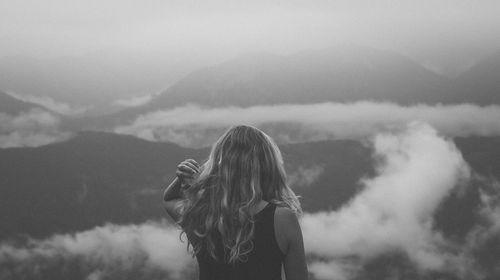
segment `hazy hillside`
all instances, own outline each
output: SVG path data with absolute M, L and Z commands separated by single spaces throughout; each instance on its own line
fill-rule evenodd
M 123 223 L 138 221 L 161 215 L 161 205 L 157 204 L 159 197 L 157 192 L 164 184 L 165 176 L 174 171 L 176 164 L 186 156 L 199 157 L 199 152 L 184 149 L 176 145 L 152 143 L 125 136 L 118 136 L 101 133 L 83 132 L 76 137 L 66 142 L 43 146 L 38 148 L 16 148 L 0 150 L 0 164 L 2 171 L 0 176 L 1 196 L 2 236 L 23 232 L 35 235 L 46 235 L 53 232 L 83 229 L 108 221 Z M 150 200 L 144 205 L 143 198 Z M 149 203 L 154 193 L 153 203 Z
M 22 112 L 27 112 L 31 110 L 32 109 L 37 108 L 45 110 L 47 110 L 47 109 L 41 106 L 36 104 L 23 101 L 22 101 L 11 96 L 4 92 L 0 91 L 0 113 L 5 113 L 10 115 L 14 115 L 18 114 Z
M 96 132 L 83 132 L 69 141 L 33 148 L 20 148 L 0 149 L 0 215 L 3 222 L 1 232 L 3 237 L 18 233 L 26 233 L 37 236 L 44 236 L 52 233 L 86 229 L 105 222 L 130 223 L 164 216 L 161 206 L 161 190 L 173 177 L 177 163 L 190 156 L 201 162 L 209 151 L 205 149 L 201 150 L 186 149 L 171 143 L 154 143 L 127 136 Z M 373 162 L 369 149 L 354 141 L 323 141 L 325 142 L 282 145 L 288 174 L 293 178 L 292 186 L 302 197 L 304 209 L 309 212 L 337 208 L 354 195 L 359 189 L 357 182 L 360 178 L 373 173 Z M 467 138 L 455 140 L 466 160 L 480 173 L 500 178 L 500 138 Z M 452 210 L 443 221 L 443 229 L 453 232 L 460 232 L 463 225 L 471 223 L 472 215 L 461 203 L 449 205 Z M 474 195 L 468 198 L 468 208 L 478 201 Z M 458 216 L 451 213 L 456 210 L 465 213 Z M 460 220 L 470 215 L 469 222 Z
M 83 132 L 69 141 L 33 148 L 0 149 L 0 187 L 0 216 L 3 222 L 1 232 L 3 237 L 18 233 L 25 233 L 36 236 L 44 236 L 52 233 L 86 229 L 106 222 L 125 223 L 138 222 L 165 216 L 161 204 L 161 190 L 173 178 L 176 166 L 182 160 L 188 157 L 201 161 L 207 156 L 208 150 L 198 150 L 186 149 L 170 143 L 154 143 L 132 137 L 98 132 Z M 337 141 L 283 146 L 284 155 L 290 175 L 294 177 L 294 187 L 303 197 L 304 208 L 309 211 L 338 207 L 356 192 L 356 182 L 362 175 L 371 172 L 369 153 L 367 149 L 352 141 Z M 329 171 L 318 173 L 318 180 L 308 185 L 306 176 L 297 172 L 299 167 L 304 172 L 316 168 Z
M 451 103 L 455 98 L 449 93 L 450 79 L 437 75 L 398 53 L 351 45 L 326 49 L 300 52 L 292 55 L 283 56 L 260 53 L 242 56 L 219 65 L 195 71 L 183 78 L 144 106 L 129 109 L 117 114 L 117 118 L 127 118 L 159 109 L 166 109 L 190 103 L 213 107 L 222 107 L 231 105 L 247 107 L 252 105 L 292 103 L 349 102 L 363 100 L 389 101 L 405 104 L 426 103 L 433 104 L 437 102 Z
M 167 87 L 189 72 L 218 60 L 210 55 L 209 51 L 195 53 L 184 50 L 177 50 L 139 51 L 110 49 L 92 52 L 86 54 L 44 59 L 37 59 L 29 57 L 11 56 L 0 58 L 0 88 L 34 96 L 46 96 L 76 106 L 87 106 L 111 102 L 117 99 L 146 94 L 159 91 Z
M 178 162 L 188 156 L 202 161 L 209 151 L 186 149 L 170 143 L 154 143 L 127 136 L 98 132 L 83 132 L 69 141 L 33 148 L 20 148 L 0 149 L 0 217 L 2 221 L 0 239 L 10 238 L 24 234 L 37 237 L 45 237 L 57 233 L 81 231 L 109 222 L 120 224 L 139 223 L 147 220 L 165 217 L 161 204 L 161 194 L 163 187 L 174 177 L 173 173 Z M 359 179 L 372 174 L 375 161 L 371 156 L 371 150 L 355 141 L 324 141 L 316 143 L 306 143 L 281 146 L 292 186 L 302 198 L 304 210 L 311 213 L 320 210 L 337 209 L 356 194 L 360 190 Z M 435 215 L 436 223 L 434 227 L 452 240 L 462 241 L 478 222 L 477 211 L 481 181 L 474 181 L 465 193 L 456 192 L 446 199 Z M 394 252 L 367 261 L 357 279 L 386 279 L 396 273 L 404 279 L 458 279 L 450 274 L 434 273 L 420 274 L 405 254 Z M 455 142 L 469 164 L 480 174 L 500 179 L 500 138 L 473 137 L 469 138 L 457 138 Z M 53 279 L 83 279 L 78 259 L 63 263 L 66 269 L 60 270 L 57 265 L 48 265 L 39 275 L 49 276 Z M 497 265 L 498 246 L 492 243 L 475 252 L 478 261 L 490 275 L 497 275 L 488 264 Z M 119 268 L 112 277 L 127 279 L 144 279 L 148 272 L 134 272 L 126 277 L 122 274 L 128 272 Z M 16 275 L 15 268 L 17 264 L 13 261 L 11 274 Z
M 455 83 L 454 91 L 456 91 L 458 101 L 463 102 L 474 102 L 483 105 L 496 104 L 500 104 L 500 50 L 479 62 L 467 71 L 456 78 Z
M 128 123 L 143 114 L 158 110 L 164 110 L 190 103 L 211 107 L 264 105 L 290 103 L 299 104 L 326 102 L 350 102 L 362 100 L 389 101 L 405 105 L 422 103 L 429 104 L 442 103 L 446 104 L 467 103 L 474 103 L 482 105 L 500 103 L 500 96 L 498 92 L 500 77 L 500 53 L 487 58 L 465 73 L 453 80 L 430 71 L 413 61 L 397 53 L 353 45 L 345 45 L 326 49 L 305 51 L 289 55 L 274 55 L 266 53 L 257 53 L 245 55 L 225 62 L 191 72 L 153 98 L 149 103 L 115 112 L 116 108 L 106 114 L 104 110 L 98 114 L 92 114 L 63 121 L 62 127 L 69 130 L 94 129 L 108 129 L 117 125 Z M 112 89 L 100 88 L 106 83 L 96 76 L 113 73 L 103 65 L 99 73 L 94 73 L 95 77 L 80 77 L 80 81 L 66 84 L 78 88 L 80 84 L 88 92 L 85 98 L 90 98 L 88 94 L 99 96 L 100 101 Z M 37 84 L 36 79 L 27 78 L 28 84 Z M 131 61 L 129 66 L 123 69 L 133 68 L 138 63 Z M 126 82 L 120 92 L 129 92 Z M 41 90 L 35 94 L 43 95 L 45 91 Z M 88 70 L 92 68 L 88 65 L 82 68 Z M 39 78 L 44 75 L 31 73 Z M 139 91 L 139 86 L 132 91 Z
M 258 53 L 243 55 L 223 63 L 199 69 L 217 59 L 206 59 L 196 62 L 181 52 L 176 61 L 165 61 L 161 53 L 146 54 L 123 52 L 116 53 L 108 52 L 94 53 L 79 57 L 66 57 L 44 61 L 20 57 L 5 57 L 0 60 L 0 89 L 10 89 L 36 96 L 47 96 L 65 103 L 106 106 L 117 99 L 148 94 L 164 89 L 153 101 L 137 108 L 130 108 L 111 116 L 94 118 L 86 116 L 84 120 L 72 120 L 77 128 L 92 127 L 125 122 L 147 112 L 193 103 L 207 106 L 220 107 L 229 105 L 246 106 L 265 104 L 333 102 L 348 102 L 360 100 L 390 101 L 402 104 L 427 103 L 425 104 L 470 102 L 483 105 L 500 103 L 499 85 L 500 77 L 500 52 L 490 55 L 470 69 L 453 80 L 432 72 L 404 56 L 394 52 L 353 45 L 342 45 L 325 49 L 304 51 L 288 55 L 275 55 L 267 53 Z M 160 68 L 147 66 L 158 60 L 166 67 Z M 0 112 L 10 106 L 1 104 Z

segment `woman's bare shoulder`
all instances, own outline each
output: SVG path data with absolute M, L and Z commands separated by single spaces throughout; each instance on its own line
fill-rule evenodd
M 276 206 L 275 217 L 275 219 L 277 219 L 284 223 L 291 222 L 294 220 L 297 220 L 297 217 L 296 212 L 291 209 L 287 207 L 280 206 Z
M 275 216 L 275 224 L 276 224 L 281 228 L 286 229 L 284 230 L 301 229 L 297 227 L 299 226 L 298 219 L 296 212 L 289 208 L 285 207 L 278 206 L 276 207 Z
M 289 244 L 302 237 L 300 226 L 298 220 L 296 213 L 292 209 L 285 207 L 277 206 L 275 213 L 275 220 L 274 222 L 276 239 L 280 248 L 285 255 L 288 250 Z

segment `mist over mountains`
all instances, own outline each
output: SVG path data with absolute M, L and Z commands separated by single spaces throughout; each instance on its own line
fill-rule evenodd
M 75 131 L 89 129 L 108 130 L 115 126 L 128 123 L 147 113 L 193 104 L 209 107 L 272 105 L 277 104 L 308 104 L 326 102 L 352 102 L 361 101 L 394 102 L 401 105 L 473 103 L 479 105 L 499 104 L 498 83 L 500 79 L 500 52 L 488 56 L 456 78 L 449 78 L 435 73 L 404 56 L 394 52 L 350 44 L 346 44 L 324 49 L 304 51 L 288 55 L 276 55 L 268 53 L 256 53 L 238 56 L 234 59 L 197 70 L 187 70 L 168 80 L 171 85 L 157 85 L 154 91 L 138 84 L 129 89 L 111 89 L 107 85 L 115 84 L 125 87 L 129 82 L 124 83 L 94 80 L 67 83 L 74 89 L 44 89 L 46 82 L 41 82 L 34 78 L 24 76 L 32 73 L 23 71 L 23 66 L 14 72 L 15 65 L 5 64 L 4 75 L 0 75 L 5 81 L 0 81 L 0 88 L 11 90 L 20 95 L 42 96 L 66 103 L 66 111 L 76 110 L 74 106 L 82 111 L 79 118 L 64 118 L 62 126 L 66 129 Z M 96 65 L 100 71 L 89 71 L 95 75 L 115 75 L 116 70 Z M 139 77 L 150 75 L 145 72 L 140 76 L 124 79 L 133 83 L 138 79 L 151 85 L 156 83 Z M 86 68 L 82 67 L 62 71 L 75 76 Z M 33 89 L 27 90 L 16 86 L 12 81 L 17 81 L 22 86 L 33 84 Z M 64 96 L 79 96 L 82 100 L 75 103 Z M 126 69 L 113 64 L 113 58 L 108 58 L 109 65 L 125 71 Z M 158 81 L 166 75 L 160 71 L 153 75 Z M 125 93 L 119 98 L 112 99 L 116 91 Z M 33 77 L 50 75 L 50 71 L 42 75 L 36 70 Z M 81 59 L 81 63 L 92 65 L 92 61 Z M 133 69 L 136 64 L 131 60 L 127 67 Z M 148 63 L 142 63 L 137 72 Z M 197 69 L 194 65 L 186 68 L 184 69 Z M 176 68 L 175 64 L 168 67 Z
M 35 109 L 48 110 L 48 109 L 40 105 L 28 102 L 23 101 L 11 96 L 4 92 L 0 91 L 0 113 L 11 115 L 15 115 Z
M 205 65 L 219 61 L 217 56 L 211 56 L 201 51 L 197 53 L 178 50 L 169 50 L 167 54 L 161 50 L 148 52 L 116 49 L 97 51 L 85 54 L 42 59 L 14 56 L 0 58 L 0 89 L 13 91 L 19 94 L 39 96 L 47 96 L 59 101 L 78 107 L 97 106 L 101 104 L 107 104 L 117 99 L 128 98 L 139 95 L 155 93 L 164 89 L 189 72 Z
M 487 57 L 479 63 L 475 65 L 465 72 L 456 78 L 456 82 L 454 86 L 454 90 L 460 102 L 472 102 L 480 104 L 498 104 L 500 93 L 500 51 L 497 52 Z
M 18 148 L 0 149 L 2 193 L 2 237 L 23 233 L 41 237 L 49 235 L 54 232 L 63 232 L 86 229 L 107 222 L 122 223 L 139 222 L 164 216 L 161 207 L 161 192 L 174 176 L 176 164 L 186 158 L 193 158 L 201 162 L 208 156 L 208 149 L 189 149 L 170 143 L 160 143 L 147 141 L 131 136 L 89 131 L 80 133 L 70 140 L 34 148 Z M 372 150 L 359 141 L 337 140 L 281 145 L 290 183 L 296 192 L 300 193 L 305 211 L 314 212 L 325 209 L 337 209 L 358 191 L 360 178 L 373 176 L 376 158 L 372 158 Z M 484 177 L 500 178 L 500 137 L 469 137 L 455 139 L 455 143 L 475 172 Z
M 355 45 L 341 45 L 325 49 L 304 51 L 289 55 L 275 55 L 267 53 L 255 53 L 240 56 L 226 62 L 191 72 L 163 91 L 152 97 L 149 102 L 113 113 L 107 116 L 84 118 L 68 126 L 102 129 L 130 122 L 142 115 L 160 110 L 167 110 L 190 104 L 196 104 L 204 107 L 219 108 L 230 106 L 245 107 L 263 105 L 288 104 L 308 104 L 326 102 L 353 102 L 360 101 L 393 102 L 402 105 L 433 104 L 450 104 L 471 103 L 479 105 L 500 104 L 500 95 L 494 89 L 500 74 L 497 68 L 490 71 L 481 69 L 500 65 L 489 57 L 457 78 L 452 79 L 435 73 L 402 55 L 394 52 Z M 476 74 L 479 71 L 488 71 L 487 75 Z
M 384 101 L 388 100 L 402 104 L 427 103 L 459 103 L 467 101 L 479 104 L 489 104 L 499 101 L 487 91 L 492 89 L 491 84 L 498 78 L 498 52 L 489 55 L 456 78 L 449 78 L 431 71 L 412 60 L 396 52 L 351 44 L 340 44 L 329 48 L 303 51 L 287 55 L 280 55 L 264 52 L 241 55 L 220 64 L 221 58 L 201 59 L 203 54 L 177 52 L 176 61 L 163 60 L 164 69 L 148 69 L 148 60 L 155 61 L 157 66 L 160 53 L 99 52 L 76 58 L 67 57 L 43 61 L 20 58 L 2 58 L 0 85 L 2 89 L 28 95 L 46 96 L 74 105 L 85 106 L 111 102 L 115 100 L 164 91 L 157 100 L 156 105 L 149 105 L 151 109 L 172 107 L 192 102 L 213 106 L 237 105 L 242 106 L 261 104 L 334 101 L 341 102 L 365 99 Z M 471 91 L 484 92 L 471 101 L 462 94 L 477 95 Z M 459 94 L 452 91 L 462 88 L 464 92 Z M 453 88 L 450 84 L 459 84 Z
M 56 279 L 63 279 L 70 276 L 83 279 L 90 275 L 92 271 L 74 269 L 79 259 L 66 259 L 57 253 L 64 248 L 51 246 L 80 246 L 66 248 L 71 251 L 61 254 L 83 254 L 84 245 L 98 238 L 101 249 L 95 248 L 98 254 L 103 253 L 109 261 L 96 263 L 107 277 L 122 277 L 134 275 L 137 280 L 152 277 L 150 273 L 159 273 L 168 279 L 177 279 L 171 274 L 174 268 L 172 260 L 166 259 L 163 268 L 151 268 L 137 275 L 136 265 L 141 265 L 141 257 L 130 251 L 129 260 L 117 267 L 115 272 L 109 271 L 119 256 L 102 251 L 113 244 L 102 239 L 125 234 L 132 240 L 121 239 L 128 244 L 137 238 L 149 240 L 146 236 L 154 230 L 159 230 L 158 235 L 167 234 L 164 246 L 175 246 L 170 249 L 172 253 L 181 254 L 185 248 L 176 238 L 177 234 L 168 223 L 152 224 L 148 221 L 164 218 L 161 202 L 161 189 L 172 179 L 177 162 L 189 156 L 200 161 L 207 155 L 208 150 L 187 149 L 170 143 L 158 143 L 141 140 L 134 137 L 98 132 L 83 132 L 68 141 L 32 148 L 13 148 L 0 150 L 1 182 L 2 237 L 4 241 L 0 247 L 0 262 L 11 271 L 6 277 L 20 273 L 34 276 L 28 266 L 19 266 L 14 253 L 21 249 L 25 239 L 35 237 L 42 242 L 29 245 L 54 251 L 32 251 L 44 269 L 38 276 L 42 278 L 51 275 Z M 312 215 L 326 211 L 339 211 L 366 189 L 361 178 L 372 178 L 378 172 L 376 168 L 383 159 L 375 156 L 373 148 L 356 141 L 321 141 L 323 142 L 281 145 L 292 188 L 301 196 L 304 210 Z M 482 179 L 475 179 L 461 187 L 454 188 L 432 216 L 434 221 L 433 228 L 454 242 L 466 239 L 482 224 L 479 209 L 483 209 L 483 196 L 490 192 L 492 198 L 498 192 Z M 485 137 L 455 138 L 455 143 L 477 178 L 500 179 L 500 161 L 499 138 Z M 406 255 L 397 250 L 366 261 L 356 279 L 384 279 L 393 272 L 406 273 L 405 279 L 433 279 L 439 275 L 458 280 L 453 272 L 433 274 L 418 272 Z M 498 263 L 489 257 L 498 253 L 497 248 L 480 246 L 476 250 L 477 262 L 487 268 L 489 262 Z M 54 258 L 61 258 L 66 268 L 63 272 L 58 270 Z M 141 225 L 136 229 L 126 226 L 110 227 L 107 223 L 126 225 L 131 223 Z M 315 269 L 317 278 L 312 279 L 326 279 Z M 369 277 L 368 270 L 380 276 Z M 146 255 L 155 253 L 144 248 Z M 26 259 L 24 263 L 28 264 L 35 260 Z M 140 233 L 142 237 L 132 237 Z M 58 240 L 66 242 L 58 245 Z M 488 275 L 497 275 L 490 271 Z
M 280 55 L 256 53 L 190 72 L 157 94 L 121 99 L 124 108 L 68 114 L 70 99 L 60 98 L 66 93 L 43 89 L 53 103 L 0 92 L 0 267 L 0 279 L 195 279 L 191 260 L 185 253 L 185 244 L 178 242 L 178 232 L 165 217 L 161 204 L 161 192 L 173 177 L 177 163 L 188 157 L 201 161 L 208 155 L 208 147 L 230 124 L 245 123 L 261 128 L 277 140 L 283 152 L 290 186 L 299 194 L 305 211 L 304 230 L 312 279 L 494 279 L 498 278 L 500 191 L 500 93 L 500 53 L 490 56 L 454 79 L 441 76 L 396 53 L 357 46 L 348 46 Z M 102 88 L 87 97 L 79 96 L 81 104 L 90 100 L 106 102 L 101 108 L 111 108 L 114 101 L 100 95 L 107 90 Z M 81 77 L 88 91 L 100 78 Z M 35 88 L 42 83 L 30 78 L 26 85 Z M 1 77 L 25 77 L 13 72 Z M 132 76 L 140 68 L 128 72 Z
M 212 107 L 233 105 L 246 106 L 263 104 L 298 103 L 315 103 L 328 101 L 345 102 L 364 100 L 392 101 L 403 104 L 410 104 L 417 102 L 436 103 L 445 89 L 448 79 L 435 74 L 407 58 L 394 52 L 380 50 L 352 45 L 312 51 L 305 51 L 286 56 L 263 54 L 246 55 L 220 65 L 204 69 L 191 74 L 163 93 L 156 104 L 183 105 L 183 102 L 204 104 Z

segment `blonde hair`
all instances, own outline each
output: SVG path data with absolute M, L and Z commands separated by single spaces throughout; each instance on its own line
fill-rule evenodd
M 202 171 L 191 187 L 185 190 L 185 199 L 179 224 L 188 238 L 188 249 L 191 244 L 194 256 L 204 249 L 215 259 L 223 258 L 223 262 L 232 263 L 246 260 L 246 256 L 253 248 L 252 239 L 255 227 L 254 215 L 251 211 L 262 199 L 284 207 L 290 208 L 298 214 L 303 214 L 298 198 L 286 183 L 286 174 L 281 153 L 278 147 L 271 137 L 255 127 L 246 125 L 238 125 L 230 128 L 215 142 L 208 157 L 202 165 Z M 218 237 L 224 249 L 224 256 L 217 256 L 215 252 L 215 241 Z

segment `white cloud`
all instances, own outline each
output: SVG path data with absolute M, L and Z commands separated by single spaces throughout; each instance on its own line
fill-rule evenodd
M 39 109 L 32 109 L 31 111 L 14 116 L 2 113 L 0 113 L 0 148 L 20 147 L 25 146 L 34 147 L 68 139 L 72 135 L 69 133 L 59 131 L 60 118 L 52 113 Z
M 472 112 L 485 114 L 470 122 L 480 125 L 495 127 L 496 123 L 488 121 L 498 110 L 495 106 L 481 107 L 466 105 L 444 107 L 442 112 L 433 107 L 424 106 L 420 109 L 400 107 L 392 104 L 357 103 L 352 105 L 379 109 L 391 109 L 397 125 L 381 125 L 389 129 L 376 133 L 372 131 L 357 134 L 371 137 L 376 163 L 376 175 L 372 178 L 362 178 L 364 189 L 337 211 L 321 212 L 305 214 L 301 221 L 306 249 L 310 260 L 309 269 L 317 279 L 352 279 L 356 277 L 366 262 L 383 255 L 398 252 L 404 254 L 421 271 L 442 271 L 456 274 L 463 279 L 481 279 L 481 269 L 474 258 L 474 254 L 500 233 L 500 184 L 490 182 L 491 190 L 482 192 L 479 213 L 485 220 L 470 232 L 464 244 L 455 244 L 433 228 L 434 215 L 439 206 L 452 191 L 459 191 L 460 184 L 467 183 L 470 177 L 470 171 L 461 154 L 454 144 L 439 133 L 448 135 L 483 132 L 485 128 L 463 125 L 465 117 L 473 118 Z M 140 225 L 120 226 L 109 225 L 74 234 L 57 235 L 45 240 L 31 240 L 28 245 L 17 246 L 6 244 L 0 245 L 0 266 L 3 262 L 16 263 L 18 273 L 31 273 L 34 264 L 40 267 L 54 266 L 57 260 L 77 260 L 85 263 L 87 279 L 105 279 L 115 269 L 149 271 L 160 271 L 171 277 L 181 278 L 192 272 L 193 260 L 186 254 L 185 245 L 178 240 L 178 231 L 162 223 L 151 222 Z M 413 111 L 442 126 L 440 132 L 425 123 L 419 122 L 404 124 L 398 118 Z M 299 176 L 304 182 L 312 180 L 322 172 L 316 165 L 303 165 Z M 326 135 L 337 135 L 340 131 L 332 117 L 327 114 L 324 122 L 331 121 L 334 127 L 329 130 L 325 124 Z M 199 119 L 203 122 L 207 119 L 219 120 L 221 111 L 209 111 Z M 173 113 L 170 117 L 169 123 L 179 122 L 178 130 L 187 122 Z M 315 111 L 309 111 L 314 113 L 303 121 L 310 126 L 317 120 Z M 304 139 L 307 134 L 288 133 L 289 139 Z M 317 124 L 314 137 L 321 138 L 319 127 L 324 127 Z M 452 120 L 463 123 L 455 126 L 465 130 L 456 130 Z M 341 109 L 354 108 L 347 105 L 336 105 Z M 340 114 L 338 119 L 348 121 L 347 117 Z M 351 112 L 351 116 L 362 113 Z M 445 112 L 452 114 L 445 118 Z M 158 124 L 164 124 L 158 118 Z M 387 121 L 386 117 L 379 120 Z
M 378 103 L 365 101 L 353 103 L 327 103 L 300 105 L 257 106 L 245 108 L 236 107 L 216 108 L 204 108 L 194 105 L 188 105 L 170 110 L 153 112 L 140 116 L 131 124 L 117 127 L 113 130 L 118 133 L 131 134 L 151 141 L 168 141 L 190 147 L 203 147 L 210 146 L 227 127 L 236 124 L 246 123 L 258 126 L 265 129 L 278 141 L 282 143 L 291 142 L 305 142 L 329 139 L 364 139 L 385 130 L 397 129 L 405 126 L 410 121 L 422 121 L 428 123 L 437 129 L 439 133 L 448 136 L 495 136 L 500 135 L 500 106 L 494 105 L 483 107 L 469 104 L 453 105 L 426 105 L 402 106 L 392 103 Z
M 288 183 L 291 187 L 298 188 L 302 188 L 307 187 L 319 179 L 319 176 L 323 173 L 324 169 L 322 166 L 315 164 L 309 165 L 300 165 L 292 172 L 287 175 Z
M 76 108 L 64 103 L 57 101 L 50 97 L 46 96 L 36 96 L 24 94 L 19 94 L 12 91 L 7 91 L 7 94 L 19 100 L 40 105 L 52 111 L 63 115 L 74 116 L 81 115 L 86 112 L 89 108 L 82 108 L 84 107 Z
M 353 278 L 360 269 L 359 265 L 351 263 L 343 263 L 338 261 L 324 262 L 320 261 L 316 261 L 309 265 L 309 271 L 314 273 L 315 277 L 319 279 L 340 280 L 348 280 Z
M 311 270 L 319 279 L 331 279 L 323 275 L 330 275 L 328 271 L 339 273 L 339 262 L 347 257 L 354 256 L 364 260 L 395 251 L 404 252 L 422 270 L 446 270 L 448 265 L 453 261 L 453 256 L 446 250 L 447 242 L 440 233 L 433 230 L 433 214 L 445 197 L 461 182 L 469 177 L 469 170 L 460 153 L 453 143 L 441 138 L 433 128 L 421 123 L 411 123 L 405 131 L 393 134 L 380 134 L 375 137 L 373 142 L 375 157 L 380 160 L 375 177 L 363 179 L 364 190 L 338 211 L 307 214 L 301 219 L 307 253 L 329 260 L 332 268 L 323 262 L 315 263 L 311 266 Z
M 19 278 L 30 278 L 36 273 L 35 264 L 39 269 L 48 269 L 58 265 L 71 263 L 76 260 L 82 263 L 81 267 L 87 279 L 100 279 L 117 271 L 142 271 L 146 273 L 154 271 L 163 275 L 163 279 L 183 279 L 193 271 L 193 260 L 186 250 L 186 244 L 180 242 L 178 229 L 168 225 L 164 222 L 149 222 L 139 225 L 118 226 L 110 224 L 74 234 L 59 234 L 43 240 L 31 240 L 22 247 L 5 243 L 0 244 L 0 265 L 8 265 L 14 263 L 16 268 L 13 272 L 12 279 Z M 62 267 L 59 271 L 63 271 Z
M 464 279 L 484 279 L 493 272 L 498 273 L 498 268 L 490 263 L 485 266 L 476 258 L 480 255 L 486 256 L 486 258 L 495 258 L 496 253 L 492 254 L 486 252 L 499 252 L 494 246 L 492 249 L 492 244 L 498 244 L 497 240 L 500 236 L 500 182 L 493 178 L 486 178 L 476 174 L 476 178 L 481 182 L 482 187 L 480 190 L 480 204 L 478 205 L 477 220 L 476 224 L 468 233 L 462 246 L 458 260 L 462 265 L 457 267 L 457 269 Z
M 149 94 L 145 95 L 135 96 L 128 98 L 119 99 L 114 101 L 113 104 L 122 107 L 135 107 L 143 105 L 149 103 L 155 96 L 159 94 L 160 93 L 152 93 L 154 94 Z

